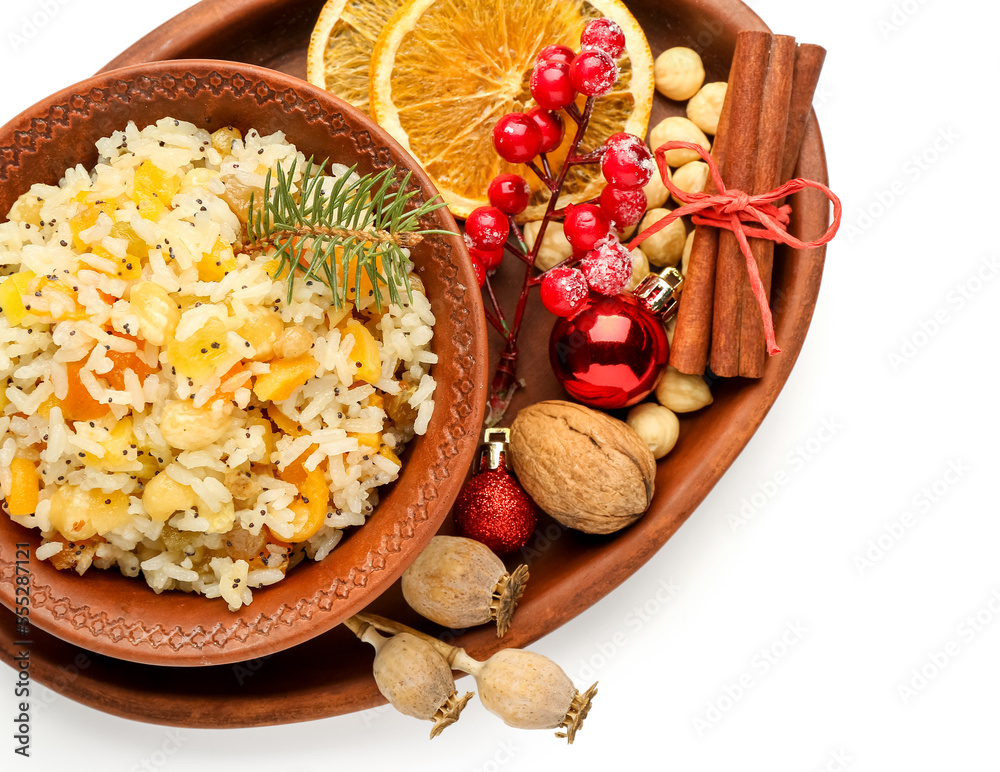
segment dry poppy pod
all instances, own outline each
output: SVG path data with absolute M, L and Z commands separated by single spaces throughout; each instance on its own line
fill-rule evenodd
M 377 651 L 373 666 L 374 678 L 381 693 L 400 712 L 413 717 L 434 722 L 430 737 L 434 737 L 455 721 L 473 694 L 469 693 L 460 698 L 457 693 L 451 669 L 446 661 L 430 644 L 411 634 L 401 633 L 386 639 L 370 628 L 362 633 L 362 639 L 373 645 Z
M 466 660 L 455 664 L 471 673 L 476 680 L 483 705 L 510 726 L 525 729 L 542 729 L 562 727 L 565 731 L 555 733 L 559 737 L 566 737 L 571 744 L 577 731 L 588 714 L 593 696 L 597 694 L 596 683 L 583 693 L 579 692 L 565 672 L 556 664 L 540 654 L 520 649 L 506 649 L 498 652 L 485 662 L 473 665 Z
M 402 576 L 402 590 L 406 602 L 425 618 L 447 627 L 461 629 L 496 620 L 498 638 L 506 632 L 528 578 L 528 566 L 522 565 L 509 574 L 503 563 L 488 547 L 473 539 L 451 536 L 435 536 Z

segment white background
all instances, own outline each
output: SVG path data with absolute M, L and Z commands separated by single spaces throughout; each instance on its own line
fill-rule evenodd
M 643 569 L 605 599 L 532 647 L 556 660 L 582 686 L 599 677 L 601 694 L 573 747 L 546 733 L 510 730 L 473 701 L 460 723 L 429 744 L 426 725 L 384 709 L 311 723 L 237 731 L 173 730 L 114 718 L 60 697 L 34 715 L 31 761 L 12 755 L 13 671 L 0 668 L 0 767 L 85 770 L 356 769 L 367 767 L 470 770 L 541 769 L 563 764 L 580 770 L 617 769 L 626 759 L 677 770 L 996 770 L 1000 683 L 1000 520 L 996 503 L 998 403 L 996 399 L 998 299 L 996 227 L 1000 170 L 995 152 L 1000 11 L 993 4 L 932 0 L 754 0 L 751 5 L 773 30 L 823 45 L 830 51 L 816 103 L 826 145 L 832 186 L 845 201 L 844 230 L 829 249 L 822 291 L 803 353 L 783 393 L 749 446 L 691 519 Z M 5 74 L 0 124 L 47 95 L 94 72 L 126 46 L 193 3 L 183 0 L 143 3 L 112 0 L 4 0 L 0 32 L 0 71 Z M 57 8 L 37 34 L 20 46 L 8 37 L 47 7 Z M 739 528 L 732 525 L 742 508 L 749 516 Z

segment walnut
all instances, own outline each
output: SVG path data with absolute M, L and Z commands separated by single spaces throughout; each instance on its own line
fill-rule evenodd
M 647 510 L 653 495 L 656 466 L 652 453 L 637 433 L 626 424 L 605 414 L 580 405 L 563 401 L 544 401 L 521 410 L 511 426 L 510 451 L 515 472 L 523 487 L 541 508 L 563 525 L 588 533 L 602 534 L 614 532 L 634 522 Z

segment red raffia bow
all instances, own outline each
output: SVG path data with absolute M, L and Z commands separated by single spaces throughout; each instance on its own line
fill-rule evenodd
M 752 238 L 768 239 L 798 249 L 811 249 L 827 244 L 836 234 L 841 223 L 842 207 L 839 198 L 826 186 L 816 181 L 796 178 L 767 193 L 750 195 L 742 191 L 727 189 L 712 156 L 699 144 L 672 140 L 656 148 L 655 155 L 661 177 L 666 187 L 683 205 L 636 236 L 626 247 L 631 251 L 643 241 L 682 216 L 691 215 L 693 224 L 711 226 L 732 231 L 745 257 L 751 288 L 761 310 L 768 355 L 780 353 L 775 340 L 772 316 L 756 262 L 747 239 Z M 833 204 L 833 221 L 825 233 L 815 241 L 803 242 L 790 235 L 786 229 L 792 211 L 789 205 L 775 206 L 774 202 L 806 188 L 813 188 L 822 192 Z M 665 158 L 666 151 L 682 148 L 696 151 L 707 164 L 718 192 L 714 194 L 683 192 L 671 182 Z M 759 223 L 764 228 L 748 227 L 745 223 Z

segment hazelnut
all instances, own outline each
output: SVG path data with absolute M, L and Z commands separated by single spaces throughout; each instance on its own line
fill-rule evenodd
M 650 264 L 659 267 L 672 266 L 677 264 L 681 257 L 686 236 L 686 231 L 682 220 L 678 218 L 661 230 L 646 238 L 640 245 Z M 640 233 L 670 214 L 670 210 L 658 207 L 647 212 L 640 223 Z
M 712 82 L 704 85 L 689 101 L 686 110 L 688 118 L 706 134 L 715 135 L 718 130 L 718 125 L 728 86 L 727 82 Z
M 652 176 L 650 180 L 643 189 L 647 200 L 647 211 L 651 209 L 663 207 L 670 195 L 659 173 L 659 168 Z M 668 167 L 668 175 L 670 175 L 670 171 Z
M 702 161 L 692 161 L 676 169 L 672 175 L 672 181 L 675 186 L 686 193 L 699 193 L 704 192 L 710 173 L 708 164 Z M 677 203 L 683 205 L 683 201 L 672 195 Z
M 689 262 L 693 246 L 693 242 L 695 234 L 695 230 L 692 230 L 686 237 L 682 253 L 681 266 L 681 273 L 686 279 L 687 275 Z
M 675 445 L 679 435 L 679 421 L 676 415 L 668 408 L 649 402 L 634 406 L 628 413 L 627 422 L 646 443 L 655 458 L 659 459 L 666 455 Z
M 708 386 L 700 375 L 692 375 L 681 373 L 674 367 L 668 365 L 655 391 L 656 397 L 660 404 L 676 413 L 693 412 L 712 403 L 713 399 Z
M 652 129 L 649 136 L 649 145 L 654 152 L 665 143 L 672 141 L 682 141 L 701 145 L 707 151 L 711 149 L 711 144 L 704 132 L 688 118 L 673 116 L 663 120 Z M 667 164 L 672 167 L 678 167 L 690 162 L 700 160 L 700 156 L 695 151 L 683 148 L 678 148 L 665 152 L 664 157 Z
M 573 252 L 572 247 L 566 239 L 562 223 L 553 221 L 547 226 L 542 243 L 536 254 L 535 265 L 540 271 L 546 271 L 572 256 Z M 529 250 L 533 248 L 541 225 L 541 221 L 533 221 L 525 224 L 523 228 L 525 243 Z
M 654 61 L 654 77 L 657 90 L 667 98 L 679 101 L 687 100 L 696 94 L 704 82 L 705 72 L 701 56 L 695 51 L 686 47 L 676 47 L 665 50 Z
M 629 291 L 634 290 L 638 285 L 650 272 L 649 262 L 643 251 L 638 246 L 629 253 L 632 258 L 632 273 L 631 278 L 626 288 Z

